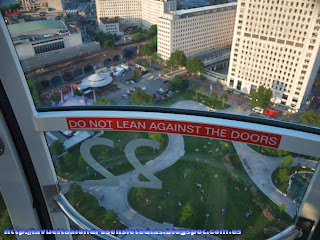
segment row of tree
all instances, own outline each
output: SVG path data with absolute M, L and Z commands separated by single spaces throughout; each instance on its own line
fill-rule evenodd
M 204 71 L 205 67 L 201 60 L 199 58 L 195 57 L 191 58 L 187 60 L 187 59 L 183 51 L 177 50 L 175 52 L 171 53 L 170 57 L 166 62 L 167 67 L 171 69 L 177 69 L 181 67 L 185 67 L 189 74 L 193 74 L 191 75 L 198 74 L 202 74 Z
M 97 33 L 93 30 L 91 28 L 87 27 L 86 29 L 86 33 L 91 36 L 94 40 L 99 42 L 102 47 L 107 47 L 114 46 L 115 42 L 116 41 L 120 40 L 120 38 L 119 36 L 115 36 L 111 34 L 105 34 L 104 32 L 100 31 Z
M 153 25 L 147 30 L 146 30 L 139 28 L 135 30 L 133 36 L 132 34 L 131 39 L 133 42 L 142 40 L 148 38 L 152 38 L 156 36 L 157 34 L 157 25 Z

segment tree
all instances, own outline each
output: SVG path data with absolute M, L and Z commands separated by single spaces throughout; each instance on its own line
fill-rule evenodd
M 156 34 L 157 36 L 157 25 L 150 25 L 152 26 L 148 29 L 147 33 L 150 38 L 155 36 Z
M 132 78 L 136 78 L 138 75 L 137 71 L 134 69 L 133 68 L 131 74 Z
M 200 59 L 196 57 L 194 57 L 192 58 L 188 60 L 187 60 L 186 64 L 186 68 L 189 73 L 193 75 L 196 74 L 202 74 L 204 71 L 204 65 Z
M 114 40 L 110 39 L 109 39 L 105 41 L 104 40 L 103 47 L 107 47 L 115 45 L 114 44 Z
M 180 224 L 183 225 L 189 222 L 191 218 L 193 215 L 194 211 L 190 203 L 188 203 L 182 207 L 181 215 L 179 221 Z
M 61 100 L 61 95 L 57 93 L 52 96 L 52 101 L 56 103 L 59 103 Z
M 293 163 L 293 160 L 291 155 L 288 155 L 284 157 L 282 161 L 282 166 L 287 169 L 291 169 L 290 168 Z
M 284 212 L 286 208 L 286 206 L 283 202 L 280 206 L 279 204 L 279 208 L 280 212 Z
M 284 168 L 280 168 L 279 171 L 278 175 L 280 182 L 284 183 L 287 182 L 288 182 L 289 178 L 289 173 L 288 169 Z
M 251 103 L 256 107 L 265 108 L 270 102 L 271 97 L 272 99 L 272 90 L 270 89 L 268 89 L 263 86 L 259 86 L 258 91 L 257 91 L 252 94 L 252 98 Z
M 320 127 L 320 113 L 316 113 L 315 111 L 307 110 L 299 117 L 302 124 L 311 126 Z
M 176 69 L 174 68 L 182 67 L 186 66 L 186 62 L 187 62 L 185 54 L 181 51 L 179 50 L 174 51 L 176 52 L 171 53 L 169 60 L 167 60 L 167 67 Z
M 4 234 L 4 230 L 7 229 L 13 229 L 13 226 L 10 219 L 9 213 L 7 209 L 6 208 L 3 212 L 3 214 L 0 223 L 1 223 L 0 228 L 0 235 L 3 240 L 12 240 L 17 238 L 13 235 L 10 235 Z
M 156 133 L 150 132 L 148 134 L 149 138 L 157 142 L 159 142 L 160 146 L 162 146 L 164 144 L 165 140 L 164 135 L 160 133 Z
M 158 62 L 159 58 L 157 54 L 155 53 L 151 55 L 151 61 L 155 63 Z
M 220 97 L 220 101 L 221 99 L 223 104 L 222 107 L 224 107 L 225 102 L 229 101 L 228 100 L 228 96 L 226 94 L 222 94 Z
M 202 95 L 203 94 L 207 91 L 206 90 L 205 86 L 201 85 L 203 86 L 200 86 L 199 91 Z
M 76 88 L 74 92 L 76 94 L 74 95 L 81 96 L 82 96 L 82 92 L 78 89 Z
M 217 93 L 216 93 L 212 91 L 209 96 L 209 98 L 212 102 L 212 107 L 214 105 L 214 101 L 217 100 L 218 96 Z
M 97 99 L 96 102 L 93 102 L 93 105 L 111 105 L 112 103 L 112 101 L 111 100 L 104 97 L 101 97 Z
M 133 42 L 143 40 L 144 38 L 143 34 L 139 32 L 134 34 L 131 36 L 131 39 Z
M 169 82 L 169 86 L 175 91 L 178 90 L 182 91 L 187 89 L 189 86 L 189 80 L 188 80 L 184 78 L 178 77 L 174 77 L 170 83 Z
M 148 44 L 146 44 L 142 46 L 140 50 L 141 55 L 146 56 L 150 56 L 155 52 L 154 49 Z
M 51 145 L 50 148 L 51 153 L 55 155 L 59 155 L 63 153 L 65 149 L 64 146 L 64 144 L 59 140 L 54 140 Z
M 72 154 L 71 154 L 68 152 L 64 154 L 63 159 L 63 164 L 68 168 L 72 168 L 74 165 Z
M 155 36 L 149 41 L 149 45 L 153 48 L 156 53 L 157 50 L 157 35 Z
M 115 220 L 117 216 L 114 210 L 107 210 L 105 214 L 105 220 L 107 221 L 111 221 Z
M 140 89 L 137 90 L 131 94 L 130 99 L 133 104 L 142 105 L 151 105 L 153 102 L 153 97 L 151 95 L 147 94 L 143 91 Z

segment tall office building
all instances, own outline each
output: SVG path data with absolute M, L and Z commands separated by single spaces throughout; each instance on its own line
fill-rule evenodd
M 148 29 L 152 24 L 157 24 L 158 18 L 164 13 L 176 10 L 176 0 L 96 0 L 97 19 L 100 25 L 100 19 L 106 17 L 110 18 L 119 17 L 119 22 L 121 27 L 124 28 L 130 26 L 138 26 Z
M 319 51 L 320 40 L 319 36 L 320 30 L 320 1 L 314 0 L 255 0 L 251 1 L 239 0 L 238 5 L 228 77 L 228 86 L 245 93 L 252 93 L 261 85 L 273 90 L 273 102 L 286 108 L 299 109 L 303 106 L 309 95 L 318 69 L 320 64 Z
M 27 10 L 38 10 L 48 12 L 53 11 L 62 12 L 64 9 L 64 0 L 22 0 L 21 3 L 21 5 L 22 9 Z
M 205 57 L 223 51 L 230 50 L 232 42 L 237 5 L 237 3 L 229 3 L 185 10 L 179 10 L 169 13 L 164 14 L 159 18 L 158 27 L 158 55 L 163 59 L 168 59 L 171 53 L 177 50 L 182 50 L 187 57 Z

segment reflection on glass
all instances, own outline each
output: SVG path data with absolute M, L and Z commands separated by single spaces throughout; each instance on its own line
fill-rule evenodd
M 16 240 L 16 239 L 15 235 L 5 235 L 4 233 L 4 229 L 13 229 L 13 225 L 12 225 L 8 210 L 5 205 L 5 202 L 0 192 L 0 239 L 7 240 Z
M 302 199 L 318 162 L 318 159 L 263 147 L 251 146 L 244 143 L 170 134 L 131 132 L 115 132 L 70 131 L 66 132 L 47 132 L 46 135 L 62 191 L 73 206 L 85 217 L 101 228 L 152 228 L 163 229 L 177 227 L 200 229 L 241 229 L 242 239 L 265 239 L 276 234 L 292 224 L 294 214 Z M 235 239 L 232 235 L 223 235 L 221 239 Z M 137 157 L 139 163 L 134 162 Z

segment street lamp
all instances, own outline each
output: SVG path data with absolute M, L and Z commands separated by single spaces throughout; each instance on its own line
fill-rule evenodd
M 207 225 L 209 214 L 207 212 L 206 216 L 206 220 L 205 225 Z

